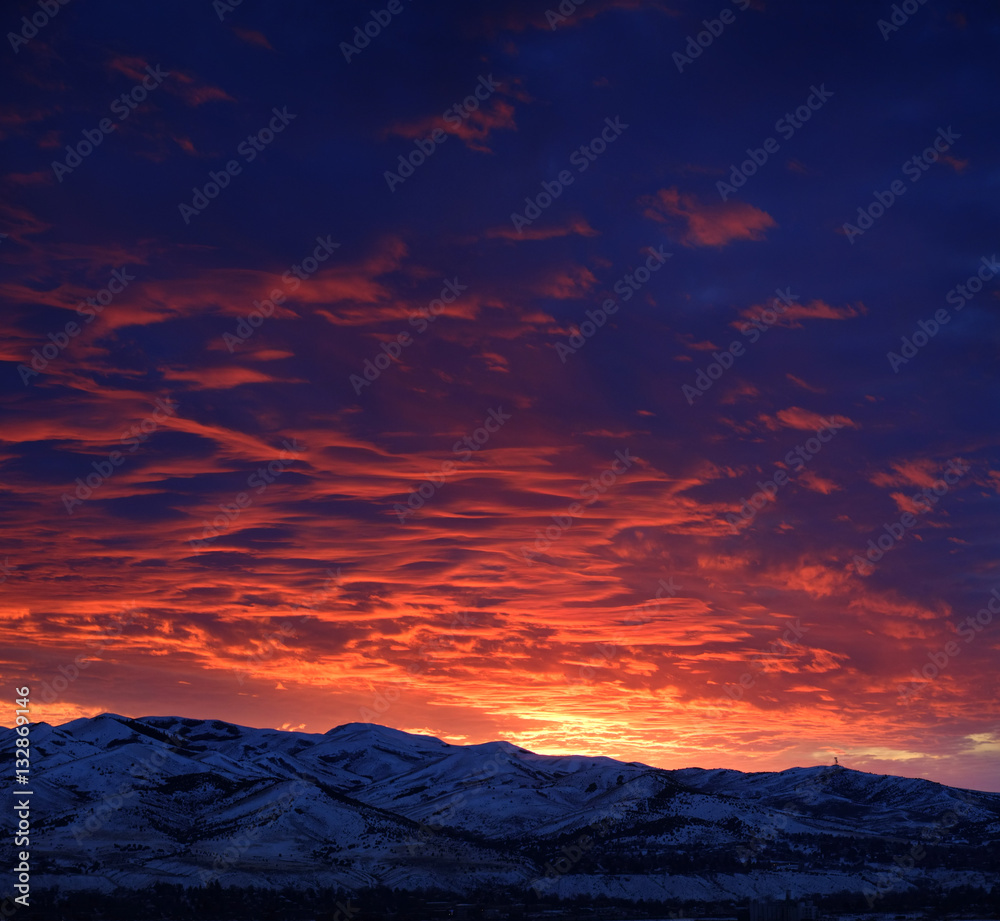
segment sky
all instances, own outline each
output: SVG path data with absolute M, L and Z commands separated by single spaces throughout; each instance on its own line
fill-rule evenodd
M 427 3 L 222 2 L 121 4 L 91 0 L 57 6 L 21 3 L 3 12 L 0 198 L 0 492 L 0 671 L 7 690 L 30 685 L 33 718 L 53 723 L 101 713 L 190 716 L 320 733 L 345 722 L 375 722 L 464 744 L 504 738 L 535 751 L 598 754 L 660 766 L 771 770 L 826 763 L 1000 791 L 998 333 L 996 47 L 1000 18 L 994 4 L 939 0 L 831 6 L 762 0 Z

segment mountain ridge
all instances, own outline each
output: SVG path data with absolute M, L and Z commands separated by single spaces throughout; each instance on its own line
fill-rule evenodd
M 650 770 L 678 773 L 693 771 L 707 773 L 732 773 L 745 778 L 780 776 L 795 771 L 814 771 L 839 770 L 875 778 L 894 778 L 904 781 L 921 782 L 968 792 L 1000 795 L 997 791 L 985 791 L 969 787 L 957 787 L 927 778 L 869 772 L 841 765 L 795 765 L 776 771 L 741 771 L 735 768 L 723 767 L 703 768 L 695 764 L 684 768 L 662 768 L 637 761 L 625 762 L 603 755 L 586 755 L 573 753 L 541 754 L 503 739 L 465 745 L 447 742 L 430 734 L 409 732 L 380 724 L 357 721 L 339 724 L 322 733 L 254 727 L 217 719 L 198 720 L 173 716 L 148 716 L 133 718 L 107 711 L 88 718 L 80 718 L 63 724 L 33 723 L 33 727 L 63 728 L 77 722 L 86 722 L 106 717 L 125 722 L 160 721 L 211 723 L 219 723 L 242 730 L 257 732 L 287 733 L 304 736 L 329 737 L 340 731 L 354 728 L 378 730 L 397 738 L 429 740 L 448 748 L 468 750 L 493 746 L 509 746 L 513 750 L 542 758 L 574 758 L 609 761 L 618 764 L 641 765 Z M 0 724 L 0 731 L 11 728 Z
M 37 820 L 36 885 L 108 891 L 163 882 L 198 886 L 218 879 L 228 885 L 328 885 L 349 890 L 381 885 L 465 893 L 478 886 L 496 886 L 543 895 L 631 898 L 734 899 L 785 892 L 813 896 L 876 887 L 887 872 L 900 891 L 996 886 L 1000 849 L 1000 794 L 950 787 L 923 779 L 871 774 L 840 766 L 810 766 L 747 774 L 734 769 L 666 769 L 599 756 L 536 754 L 504 740 L 465 746 L 370 723 L 346 723 L 322 733 L 261 729 L 220 721 L 168 716 L 128 717 L 107 713 L 58 725 L 32 724 L 32 774 Z M 904 870 L 899 863 L 919 843 L 925 855 Z M 12 729 L 0 729 L 0 741 L 8 745 Z

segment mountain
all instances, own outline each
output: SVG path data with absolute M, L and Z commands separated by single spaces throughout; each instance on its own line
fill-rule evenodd
M 371 724 L 350 723 L 320 734 L 247 728 L 224 722 L 168 717 L 129 718 L 104 714 L 55 727 L 42 723 L 31 727 L 32 885 L 41 888 L 112 890 L 159 883 L 332 887 L 352 891 L 378 886 L 406 889 L 436 888 L 460 894 L 485 886 L 541 895 L 718 901 L 793 892 L 797 897 L 845 892 L 943 892 L 965 886 L 990 892 L 1000 881 L 1000 795 L 946 787 L 929 781 L 863 773 L 839 767 L 808 767 L 767 774 L 693 768 L 671 771 L 600 757 L 538 755 L 504 741 L 463 747 Z M 0 728 L 0 745 L 13 751 L 14 730 Z M 2 847 L 14 860 L 9 836 Z

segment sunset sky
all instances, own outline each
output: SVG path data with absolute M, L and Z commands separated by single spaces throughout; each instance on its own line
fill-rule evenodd
M 181 715 L 312 731 L 364 720 L 468 744 L 503 738 L 536 751 L 599 754 L 661 766 L 772 770 L 825 762 L 1000 791 L 1000 462 L 998 416 L 1000 120 L 996 106 L 997 5 L 933 0 L 894 17 L 891 2 L 830 5 L 756 0 L 609 0 L 465 3 L 210 2 L 135 4 L 80 0 L 48 14 L 26 1 L 3 11 L 0 204 L 2 674 L 6 691 L 31 686 L 34 718 L 54 723 L 99 713 Z

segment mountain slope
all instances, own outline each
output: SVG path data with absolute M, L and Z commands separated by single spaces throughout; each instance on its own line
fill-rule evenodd
M 32 856 L 35 886 L 110 890 L 117 886 L 138 887 L 157 881 L 199 885 L 216 879 L 226 885 L 440 888 L 464 893 L 480 885 L 566 895 L 720 900 L 794 890 L 799 895 L 871 890 L 886 873 L 899 891 L 996 886 L 1000 832 L 1000 795 L 959 790 L 924 781 L 819 766 L 752 775 L 729 770 L 665 770 L 605 758 L 537 755 L 503 741 L 464 747 L 371 724 L 346 724 L 323 734 L 278 731 L 173 717 L 128 718 L 106 714 L 57 726 L 32 726 Z M 2 729 L 1 744 L 13 746 L 13 730 Z

